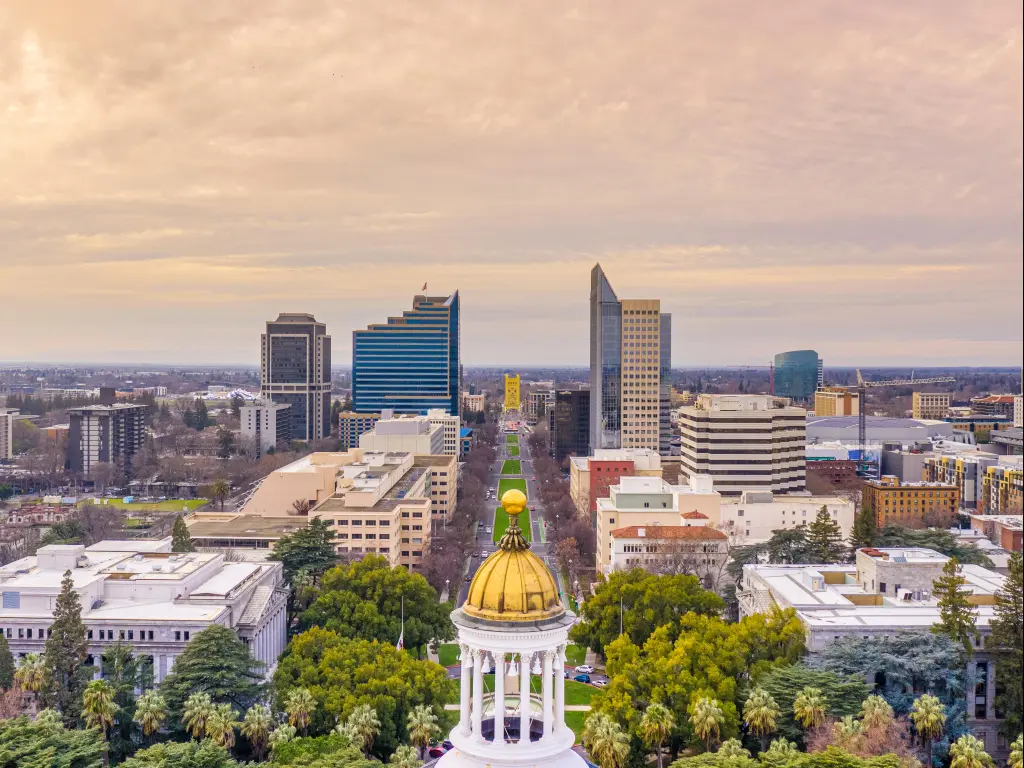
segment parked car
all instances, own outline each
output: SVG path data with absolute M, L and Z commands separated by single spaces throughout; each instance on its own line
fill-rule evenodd
M 590 674 L 594 672 L 594 666 L 587 664 L 583 664 L 575 667 L 575 672 L 580 673 L 585 673 Z
M 577 682 L 589 684 L 591 681 L 591 677 L 587 674 L 578 674 L 572 679 Z
M 595 687 L 597 687 L 602 688 L 606 686 L 608 681 L 606 680 L 597 680 L 592 683 Z
M 428 751 L 428 756 L 433 759 L 436 759 L 441 757 L 445 754 L 446 750 L 441 746 L 431 746 Z
M 568 680 L 572 679 L 573 673 L 569 671 L 565 671 L 564 674 L 564 679 Z
M 474 553 L 471 553 L 471 557 L 474 558 L 478 557 L 478 555 L 476 552 L 472 552 Z

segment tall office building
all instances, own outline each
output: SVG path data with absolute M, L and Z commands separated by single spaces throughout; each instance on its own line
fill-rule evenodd
M 591 390 L 556 390 L 554 404 L 548 411 L 550 449 L 554 458 L 560 462 L 568 456 L 585 456 L 589 454 L 588 440 L 589 436 L 589 417 L 592 404 Z
M 276 320 L 266 322 L 266 330 L 261 339 L 261 397 L 276 403 L 286 403 L 291 407 L 280 415 L 290 417 L 290 439 L 309 441 L 323 439 L 330 431 L 331 359 L 331 338 L 326 332 L 325 324 L 316 321 L 312 314 L 300 313 L 281 313 Z
M 0 407 L 0 459 L 9 459 L 13 458 L 13 429 L 15 420 L 20 412 L 16 409 Z
M 132 477 L 131 460 L 144 443 L 147 411 L 147 406 L 127 403 L 106 403 L 68 409 L 69 424 L 68 441 L 66 452 L 66 469 L 89 478 L 98 463 L 109 463 L 121 468 L 128 477 Z
M 619 299 L 599 264 L 592 269 L 590 304 L 590 401 L 589 436 L 591 450 L 610 448 L 650 448 L 666 456 L 671 453 L 670 396 L 671 349 L 671 315 L 660 312 L 660 301 L 656 299 Z
M 774 394 L 781 397 L 788 397 L 797 401 L 810 401 L 817 390 L 823 386 L 823 364 L 815 350 L 798 350 L 776 354 L 774 360 Z
M 370 325 L 367 329 L 353 331 L 353 410 L 362 413 L 380 412 L 389 409 L 395 412 L 426 414 L 431 408 L 441 408 L 456 416 L 460 415 L 461 395 L 461 361 L 460 306 L 459 295 L 457 291 L 446 297 L 414 296 L 412 310 L 404 311 L 401 317 L 389 317 L 387 323 Z

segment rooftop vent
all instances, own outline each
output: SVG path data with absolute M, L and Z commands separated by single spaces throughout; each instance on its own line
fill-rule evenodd
M 162 565 L 158 563 L 157 563 L 153 565 L 152 569 L 154 572 L 158 572 L 162 571 Z

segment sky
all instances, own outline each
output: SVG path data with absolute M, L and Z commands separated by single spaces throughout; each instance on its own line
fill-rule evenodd
M 329 326 L 337 365 L 351 360 L 351 331 L 404 311 L 425 281 L 432 295 L 461 290 L 466 365 L 587 364 L 589 271 L 599 261 L 621 298 L 658 298 L 673 317 L 673 365 L 766 364 L 776 351 L 814 347 L 829 365 L 1020 365 L 1022 357 L 1022 6 L 1019 0 L 865 0 L 854 3 L 622 0 L 581 3 L 390 0 L 356 3 L 310 0 L 248 0 L 244 3 L 138 0 L 5 0 L 0 5 L 0 361 L 258 364 L 261 327 L 281 311 L 312 312 Z

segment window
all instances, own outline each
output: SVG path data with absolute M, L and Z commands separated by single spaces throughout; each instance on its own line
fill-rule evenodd
M 127 639 L 129 640 L 133 640 L 134 638 L 134 631 L 132 630 L 128 630 L 127 633 Z
M 189 641 L 190 637 L 190 631 L 184 631 L 183 634 L 183 638 L 186 642 Z
M 181 641 L 181 631 L 175 631 L 174 633 L 174 637 L 175 641 Z
M 886 582 L 879 582 L 879 591 L 882 593 L 886 593 L 887 589 L 887 585 Z
M 87 629 L 87 639 L 92 641 L 93 637 L 93 630 L 89 629 L 88 631 Z
M 148 634 L 148 640 L 154 640 L 154 631 L 149 629 Z

